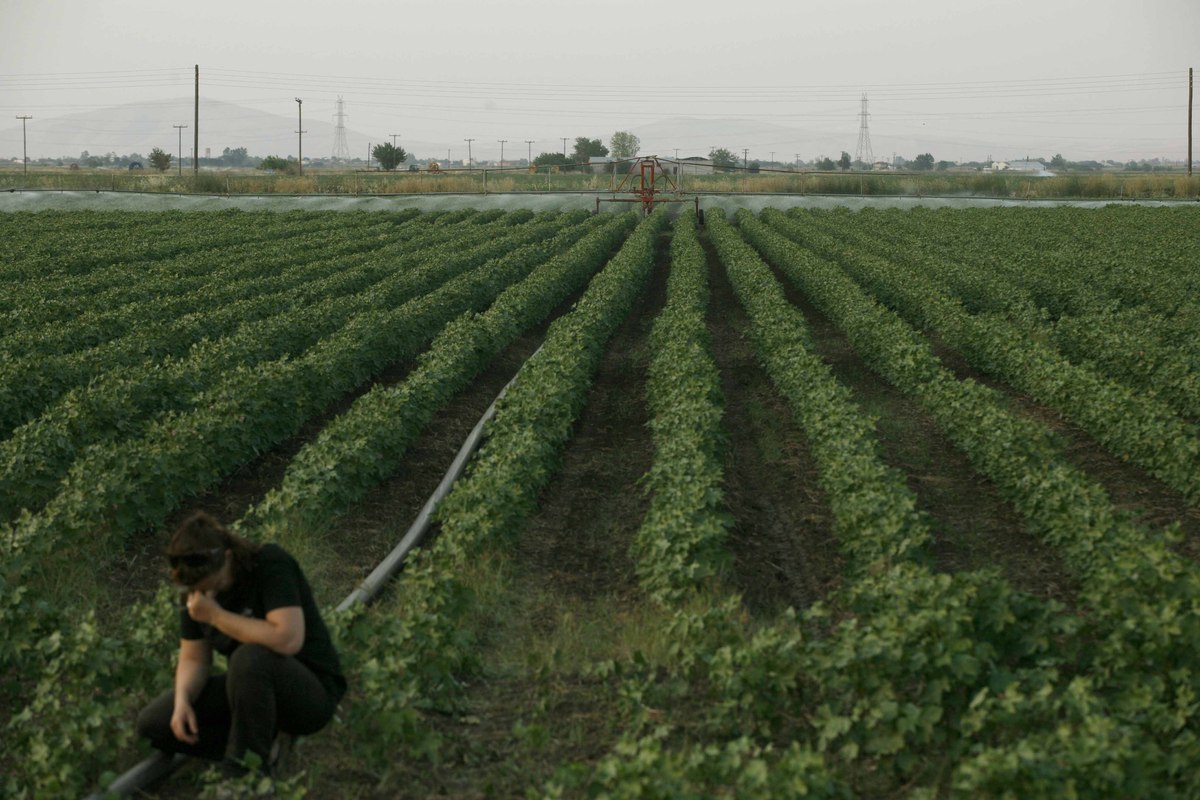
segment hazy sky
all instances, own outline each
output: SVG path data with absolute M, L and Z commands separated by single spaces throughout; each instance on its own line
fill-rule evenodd
M 871 145 L 876 159 L 929 151 L 951 161 L 1063 154 L 1069 158 L 1186 157 L 1187 68 L 1200 63 L 1200 0 L 842 0 L 838 2 L 630 0 L 342 0 L 242 0 L 0 0 L 0 157 L 20 156 L 20 115 L 33 115 L 30 125 L 55 117 L 146 100 L 191 98 L 194 65 L 200 65 L 202 98 L 234 102 L 274 114 L 294 115 L 301 95 L 306 118 L 332 122 L 337 95 L 345 97 L 348 128 L 383 139 L 390 135 L 462 158 L 470 136 L 475 158 L 496 158 L 503 138 L 510 158 L 541 151 L 562 149 L 561 137 L 599 137 L 676 116 L 699 119 L 688 135 L 644 144 L 666 155 L 704 153 L 714 144 L 757 159 L 856 154 L 863 92 L 869 99 Z M 752 123 L 735 141 L 712 141 L 717 119 Z

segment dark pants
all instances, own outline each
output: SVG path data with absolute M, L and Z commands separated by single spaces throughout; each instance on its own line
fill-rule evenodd
M 211 675 L 193 706 L 199 730 L 199 742 L 194 745 L 177 740 L 170 728 L 174 707 L 174 690 L 166 691 L 142 710 L 137 721 L 137 732 L 158 749 L 216 760 L 225 758 L 240 761 L 248 751 L 258 754 L 265 766 L 273 743 L 279 731 L 299 736 L 314 733 L 330 722 L 337 705 L 314 674 L 294 658 L 281 655 L 261 645 L 241 645 L 229 657 L 228 673 Z

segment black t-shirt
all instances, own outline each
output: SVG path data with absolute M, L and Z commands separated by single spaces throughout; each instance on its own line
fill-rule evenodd
M 216 594 L 216 601 L 228 612 L 263 620 L 269 611 L 279 608 L 297 606 L 302 609 L 305 623 L 305 641 L 295 658 L 311 670 L 335 699 L 339 701 L 347 688 L 337 653 L 320 613 L 307 580 L 297 562 L 287 551 L 275 544 L 266 544 L 255 554 L 251 572 L 238 578 L 230 589 Z M 181 637 L 186 640 L 208 639 L 215 651 L 229 656 L 241 643 L 209 625 L 196 622 L 189 614 L 185 605 L 181 612 Z

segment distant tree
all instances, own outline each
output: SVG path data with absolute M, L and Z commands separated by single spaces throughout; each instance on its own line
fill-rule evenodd
M 912 168 L 915 170 L 927 171 L 932 169 L 935 165 L 935 158 L 929 153 L 925 153 L 915 157 L 912 162 Z
M 942 160 L 937 162 L 936 167 L 937 171 L 945 171 L 951 168 L 956 166 L 956 163 L 951 161 Z
M 748 164 L 747 168 L 747 172 L 753 174 L 758 174 L 761 170 L 761 166 L 760 162 L 756 161 Z
M 250 161 L 247 148 L 243 147 L 239 148 L 233 148 L 225 147 L 220 160 L 224 165 L 231 166 L 243 166 Z
M 852 163 L 852 159 L 848 152 L 842 150 L 841 156 L 837 163 L 838 166 L 841 170 L 845 171 L 849 169 Z
M 402 147 L 398 147 L 390 143 L 383 143 L 375 146 L 372 150 L 373 157 L 378 161 L 381 168 L 387 171 L 392 171 L 401 163 L 405 160 L 407 154 Z
M 833 160 L 825 156 L 821 156 L 814 162 L 817 170 L 824 171 L 831 171 L 835 170 L 837 166 Z
M 150 163 L 153 167 L 161 172 L 165 172 L 170 167 L 172 159 L 171 154 L 167 153 L 158 147 L 152 149 L 149 158 Z
M 708 157 L 713 163 L 714 168 L 720 171 L 728 171 L 729 169 L 738 165 L 739 160 L 732 152 L 725 148 L 718 148 L 710 151 Z
M 559 152 L 548 153 L 547 151 L 534 158 L 533 164 L 539 166 L 565 166 L 572 163 L 569 157 Z
M 609 155 L 609 151 L 599 139 L 590 139 L 586 137 L 577 137 L 575 140 L 575 146 L 571 158 L 574 163 L 587 164 L 591 157 L 601 157 Z
M 280 171 L 290 171 L 292 162 L 282 157 L 276 156 L 267 156 L 260 161 L 258 169 Z
M 1067 168 L 1067 162 L 1060 152 L 1050 159 L 1049 164 L 1049 168 L 1063 170 Z
M 613 134 L 610 140 L 610 145 L 611 155 L 616 159 L 630 159 L 636 156 L 640 147 L 640 138 L 633 134 L 625 131 L 618 131 Z

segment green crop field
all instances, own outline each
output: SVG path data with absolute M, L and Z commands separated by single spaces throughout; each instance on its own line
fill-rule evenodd
M 212 511 L 252 540 L 277 541 L 299 557 L 330 620 L 351 685 L 335 722 L 300 742 L 274 797 L 841 798 L 1199 797 L 1200 786 L 1200 206 L 1166 207 L 748 211 L 666 214 L 506 211 L 49 211 L 0 214 L 0 795 L 16 798 L 76 797 L 99 789 L 146 754 L 132 732 L 137 709 L 171 682 L 179 616 L 161 555 L 171 528 L 194 509 Z M 408 529 L 473 426 L 504 388 L 478 451 L 434 515 L 435 526 L 380 601 L 334 612 Z M 195 797 L 212 778 L 193 762 L 140 797 Z

